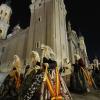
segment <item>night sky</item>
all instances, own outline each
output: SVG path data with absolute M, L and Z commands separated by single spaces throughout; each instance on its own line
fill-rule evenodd
M 85 38 L 85 42 L 87 47 L 87 51 L 90 59 L 91 59 L 95 56 L 100 57 L 100 51 L 99 53 L 100 49 L 99 47 L 100 41 L 100 30 L 99 26 L 100 22 L 100 13 L 99 8 L 100 10 L 99 1 L 100 0 L 65 0 L 66 7 L 68 14 L 66 18 L 67 19 L 66 21 L 70 20 L 72 25 L 72 28 L 78 32 L 81 32 Z M 30 22 L 30 11 L 28 6 L 31 4 L 30 0 L 12 0 L 13 2 L 11 4 L 12 12 L 13 12 L 11 17 L 10 24 L 11 25 L 9 33 L 13 27 L 17 24 L 19 23 L 22 29 L 27 28 L 25 27 L 29 26 Z M 5 2 L 5 0 L 0 0 L 0 3 Z
M 70 19 L 73 29 L 74 29 L 78 32 L 81 32 L 85 38 L 85 42 L 87 47 L 87 51 L 90 59 L 92 59 L 96 56 L 100 58 L 100 46 L 99 48 L 100 44 L 99 46 L 100 42 L 100 5 L 99 0 L 65 0 L 66 8 L 68 11 L 68 16 L 69 16 L 68 18 Z
M 9 0 L 12 1 L 10 6 L 12 9 L 12 15 L 10 21 L 10 26 L 8 35 L 10 33 L 13 27 L 17 24 L 19 24 L 22 29 L 25 29 L 28 25 L 29 27 L 30 21 L 30 12 L 29 5 L 31 4 L 31 0 Z M 0 3 L 5 3 L 5 1 L 10 1 L 8 0 L 0 0 L 1 2 Z

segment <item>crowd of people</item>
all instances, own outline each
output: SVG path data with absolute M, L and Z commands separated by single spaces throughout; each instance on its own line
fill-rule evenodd
M 82 94 L 86 94 L 92 90 L 90 89 L 94 89 L 92 88 L 96 89 L 97 87 L 93 78 L 90 72 L 86 67 L 86 66 L 83 61 L 81 57 L 80 59 L 80 57 L 76 55 L 76 60 L 74 65 L 73 63 L 74 70 L 71 76 L 71 80 L 70 84 L 71 82 L 70 87 L 71 91 Z
M 72 98 L 69 91 L 84 94 L 86 94 L 92 90 L 90 89 L 95 89 L 100 88 L 100 70 L 94 67 L 92 73 L 87 69 L 81 57 L 75 54 L 75 58 L 76 58 L 75 64 L 71 64 L 67 58 L 65 58 L 61 67 L 58 67 L 57 61 L 55 55 L 55 54 L 49 46 L 42 45 L 41 47 L 41 51 L 42 53 L 40 58 L 38 51 L 32 51 L 30 55 L 31 61 L 30 59 L 30 63 L 25 66 L 25 69 L 23 73 L 22 68 L 21 61 L 18 55 L 14 55 L 14 60 L 11 66 L 12 66 L 11 70 L 3 82 L 0 88 L 0 100 L 23 100 L 72 100 Z M 64 74 L 66 78 L 62 78 L 63 74 L 61 73 L 66 73 Z
M 22 73 L 21 68 L 22 70 L 21 61 L 18 55 L 14 55 L 14 61 L 13 61 L 11 70 L 5 79 L 0 88 L 0 99 L 7 100 L 42 100 L 72 100 L 72 98 L 68 89 L 65 82 L 64 81 L 59 72 L 59 67 L 58 69 L 56 58 L 55 60 L 55 55 L 51 48 L 47 46 L 43 45 L 41 47 L 42 55 L 41 60 L 39 54 L 37 51 L 32 51 L 31 56 L 30 55 L 31 60 L 29 64 L 27 65 L 26 65 L 24 73 Z

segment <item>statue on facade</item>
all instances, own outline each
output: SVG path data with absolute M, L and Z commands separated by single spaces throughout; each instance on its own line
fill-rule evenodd
M 19 24 L 17 24 L 13 29 L 11 35 L 12 33 L 12 36 L 19 32 L 19 31 L 21 28 Z

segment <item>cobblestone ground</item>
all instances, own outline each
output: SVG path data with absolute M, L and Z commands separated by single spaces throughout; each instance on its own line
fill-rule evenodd
M 74 100 L 100 100 L 100 90 L 92 90 L 91 92 L 86 95 L 81 95 L 71 93 L 73 94 L 71 94 L 73 99 Z
M 100 90 L 92 90 L 91 92 L 84 96 L 85 95 L 80 95 L 72 93 L 71 93 L 73 100 L 100 100 Z M 7 76 L 7 73 L 0 73 L 0 86 L 1 84 L 6 76 Z

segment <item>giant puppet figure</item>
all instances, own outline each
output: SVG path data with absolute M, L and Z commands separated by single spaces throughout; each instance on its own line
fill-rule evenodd
M 29 65 L 27 65 L 25 72 L 23 85 L 21 93 L 22 93 L 21 97 L 23 97 L 19 100 L 64 100 L 62 99 L 67 100 L 72 100 L 71 96 L 64 82 L 62 77 L 60 76 L 56 61 L 54 52 L 52 50 L 49 46 L 42 45 L 41 48 L 41 64 L 40 61 L 39 55 L 36 51 L 32 51 L 32 55 L 31 58 L 32 56 L 31 64 Z
M 60 72 L 62 76 L 66 82 L 68 89 L 70 86 L 70 81 L 71 75 L 73 71 L 71 64 L 71 63 L 68 58 L 64 58 L 62 62 L 62 65 L 60 69 Z
M 92 71 L 92 75 L 97 86 L 97 88 L 100 88 L 100 73 L 99 62 L 97 58 L 96 57 L 93 61 L 93 66 L 92 64 L 93 68 Z
M 31 56 L 30 54 L 31 60 L 30 65 L 27 65 L 25 71 L 24 78 L 24 82 L 23 80 L 22 86 L 20 92 L 19 100 L 40 100 L 40 92 L 41 86 L 43 79 L 43 73 L 42 69 L 40 65 L 40 59 L 39 55 L 37 51 L 32 51 Z
M 76 61 L 74 65 L 73 63 L 74 69 L 74 71 L 72 75 L 71 82 L 70 81 L 71 85 L 71 90 L 74 92 L 85 94 L 90 91 L 90 88 L 95 87 L 96 87 L 94 81 L 89 72 L 86 68 L 84 63 L 81 57 L 77 54 L 75 54 Z
M 0 88 L 0 97 L 4 100 L 8 100 L 9 99 L 13 100 L 17 100 L 18 95 L 20 87 L 21 87 L 22 81 L 23 77 L 22 79 L 21 68 L 21 63 L 20 59 L 18 55 L 14 55 L 14 60 L 12 64 L 12 67 L 10 71 L 2 84 Z
M 59 68 L 58 68 L 56 59 L 55 54 L 52 49 L 48 46 L 44 45 L 41 46 L 42 54 L 42 60 L 45 65 L 45 70 L 43 82 L 45 84 L 42 84 L 41 93 L 42 94 L 46 93 L 45 94 L 44 98 L 43 96 L 41 96 L 41 100 L 72 100 L 71 96 L 63 79 L 59 73 Z

